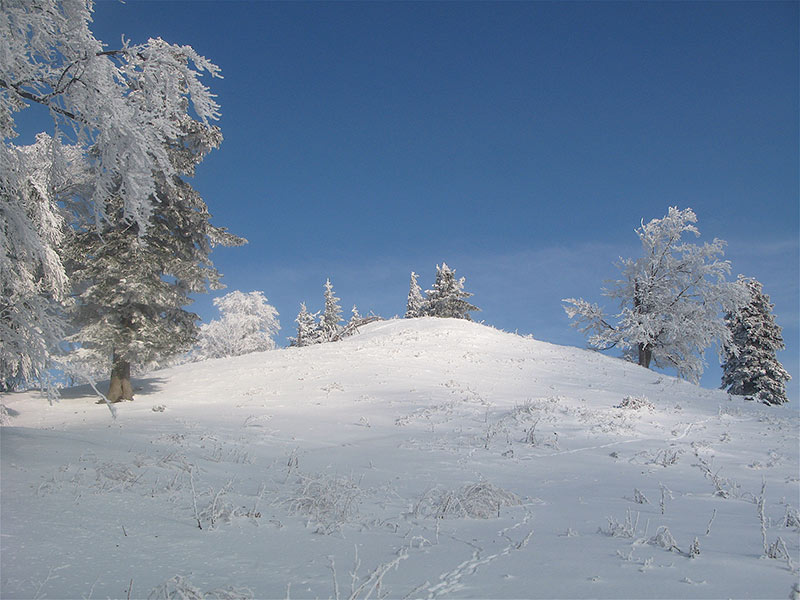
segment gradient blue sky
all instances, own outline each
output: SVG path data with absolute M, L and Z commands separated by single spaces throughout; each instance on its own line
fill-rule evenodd
M 445 261 L 464 277 L 486 323 L 555 343 L 585 346 L 585 338 L 570 328 L 559 299 L 576 295 L 598 302 L 604 280 L 616 277 L 615 259 L 638 254 L 638 222 L 663 216 L 670 205 L 695 209 L 703 239 L 725 238 L 734 272 L 758 278 L 771 296 L 788 348 L 780 357 L 793 377 L 789 397 L 798 400 L 798 197 L 798 2 L 554 3 L 410 3 L 148 2 L 97 2 L 93 32 L 113 48 L 123 34 L 135 43 L 153 37 L 191 46 L 221 66 L 225 79 L 208 81 L 221 102 L 224 144 L 201 165 L 195 181 L 219 224 L 251 240 L 245 248 L 216 250 L 213 257 L 230 290 L 263 290 L 281 314 L 281 343 L 292 334 L 300 301 L 320 310 L 324 280 L 330 276 L 344 307 L 389 316 L 404 312 L 410 270 L 418 271 L 423 288 L 432 285 L 436 264 Z M 717 388 L 721 372 L 713 353 L 702 385 Z M 194 308 L 206 321 L 216 316 L 210 296 L 199 298 Z

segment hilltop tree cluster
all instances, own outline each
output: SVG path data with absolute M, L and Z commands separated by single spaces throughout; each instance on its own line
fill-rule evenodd
M 356 332 L 359 326 L 381 318 L 374 315 L 363 317 L 354 304 L 351 313 L 351 319 L 343 326 L 342 310 L 339 303 L 340 299 L 335 295 L 331 281 L 327 278 L 324 288 L 324 311 L 320 312 L 310 313 L 305 303 L 301 303 L 299 312 L 295 320 L 297 324 L 297 336 L 290 339 L 290 346 L 300 347 L 329 342 L 338 341 Z
M 454 318 L 471 320 L 470 312 L 481 310 L 466 300 L 474 295 L 464 290 L 465 278 L 456 279 L 454 270 L 443 262 L 441 266 L 436 265 L 437 273 L 432 289 L 426 291 L 424 297 L 418 282 L 418 275 L 412 271 L 409 289 L 405 318 L 414 318 L 427 316 L 445 318 Z

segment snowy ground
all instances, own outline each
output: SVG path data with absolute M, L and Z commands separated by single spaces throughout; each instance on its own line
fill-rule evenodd
M 0 397 L 11 415 L 0 432 L 2 474 L 0 596 L 10 598 L 194 597 L 192 591 L 217 597 L 298 598 L 402 597 L 545 598 L 787 598 L 798 579 L 800 521 L 798 517 L 798 420 L 796 407 L 765 407 L 698 387 L 596 353 L 547 344 L 458 320 L 422 319 L 375 323 L 343 342 L 180 366 L 137 381 L 136 401 L 119 405 L 117 420 L 85 389 L 68 390 L 54 407 L 32 393 Z M 618 407 L 627 396 L 648 399 L 642 408 Z M 689 556 L 696 538 L 700 554 Z

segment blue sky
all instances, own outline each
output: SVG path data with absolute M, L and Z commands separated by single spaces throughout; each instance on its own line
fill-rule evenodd
M 616 258 L 638 254 L 638 222 L 663 216 L 670 205 L 695 209 L 703 239 L 725 238 L 734 272 L 759 278 L 772 299 L 788 348 L 780 357 L 791 374 L 790 397 L 798 400 L 798 228 L 798 2 L 635 3 L 411 3 L 143 2 L 97 2 L 93 32 L 113 48 L 123 34 L 135 43 L 154 36 L 193 47 L 222 67 L 224 79 L 208 81 L 222 105 L 224 144 L 201 165 L 194 183 L 206 200 L 217 223 L 251 240 L 245 248 L 216 250 L 213 258 L 230 290 L 262 290 L 281 313 L 281 341 L 295 332 L 293 320 L 302 300 L 314 311 L 322 308 L 323 282 L 330 277 L 346 311 L 354 304 L 387 317 L 404 312 L 410 270 L 418 271 L 423 288 L 432 284 L 436 264 L 445 261 L 464 277 L 486 323 L 555 343 L 585 346 L 584 337 L 570 328 L 559 299 L 576 295 L 598 302 L 604 280 L 616 277 Z M 721 372 L 713 354 L 702 385 L 717 387 Z M 210 296 L 199 298 L 194 308 L 205 320 L 216 317 Z

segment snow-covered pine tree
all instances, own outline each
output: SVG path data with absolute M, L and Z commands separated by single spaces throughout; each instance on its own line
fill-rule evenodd
M 773 311 L 774 305 L 770 303 L 769 296 L 763 293 L 763 286 L 759 281 L 739 275 L 737 283 L 748 291 L 749 302 L 738 311 L 727 312 L 725 322 L 731 333 L 730 343 L 725 346 L 722 382 L 721 389 L 727 389 L 729 393 L 748 397 L 766 404 L 776 405 L 787 402 L 785 383 L 791 378 L 778 360 L 776 352 L 785 348 L 781 328 L 775 321 Z
M 738 309 L 747 301 L 745 290 L 734 282 L 726 282 L 725 277 L 730 271 L 730 264 L 720 259 L 726 242 L 718 239 L 700 246 L 681 241 L 683 234 L 689 233 L 700 236 L 694 224 L 697 220 L 693 210 L 671 207 L 663 219 L 654 219 L 635 230 L 642 243 L 642 257 L 636 260 L 624 259 L 619 266 L 624 277 L 603 294 L 619 301 L 621 309 L 616 315 L 617 323 L 611 324 L 599 306 L 581 299 L 567 298 L 565 310 L 570 318 L 577 318 L 573 326 L 590 335 L 589 344 L 604 350 L 614 347 L 634 352 L 626 355 L 648 369 L 652 359 L 658 367 L 674 367 L 680 376 L 693 381 L 698 381 L 704 367 L 703 352 L 715 339 L 723 345 L 730 341 L 730 332 L 723 322 L 721 313 Z
M 424 315 L 445 318 L 455 318 L 471 320 L 469 312 L 481 310 L 465 300 L 473 295 L 463 290 L 465 278 L 455 279 L 455 269 L 450 269 L 444 261 L 441 266 L 437 265 L 437 273 L 433 289 L 426 291 L 427 296 Z
M 426 307 L 422 292 L 417 280 L 418 276 L 413 270 L 411 274 L 409 289 L 407 300 L 407 309 L 405 314 L 405 318 L 415 318 L 425 316 Z
M 158 199 L 145 230 L 141 230 L 137 221 L 126 221 L 123 214 L 125 208 L 120 194 L 106 200 L 106 213 L 112 217 L 98 227 L 79 222 L 71 235 L 66 254 L 68 270 L 74 286 L 75 305 L 71 311 L 77 331 L 67 339 L 79 345 L 77 359 L 112 363 L 108 400 L 114 402 L 133 397 L 130 379 L 131 363 L 144 365 L 188 350 L 197 340 L 199 316 L 181 308 L 192 303 L 190 294 L 221 288 L 220 277 L 209 257 L 213 245 L 241 245 L 247 241 L 210 224 L 210 215 L 202 198 L 190 185 L 176 174 L 168 184 L 163 174 L 157 178 L 156 194 Z M 194 126 L 196 122 L 188 119 L 183 123 L 185 135 L 169 152 L 173 162 L 180 173 L 191 175 L 207 151 L 217 146 L 221 139 L 220 130 Z
M 277 310 L 268 304 L 263 292 L 257 291 L 246 293 L 236 290 L 214 300 L 214 304 L 221 312 L 221 318 L 201 325 L 197 346 L 193 351 L 193 357 L 197 360 L 235 356 L 275 349 L 274 337 L 280 329 Z
M 355 324 L 359 323 L 363 318 L 360 314 L 358 310 L 356 305 L 354 304 L 351 310 L 351 318 L 347 325 Z
M 323 341 L 330 341 L 334 339 L 341 329 L 340 323 L 342 319 L 342 310 L 339 304 L 339 299 L 334 294 L 333 287 L 329 278 L 325 284 L 325 291 L 324 295 L 325 301 L 325 306 L 320 325 Z
M 303 347 L 319 343 L 322 341 L 319 327 L 316 321 L 317 314 L 311 314 L 308 310 L 305 303 L 301 303 L 299 312 L 295 320 L 297 324 L 297 334 L 295 338 L 291 339 L 290 346 Z

